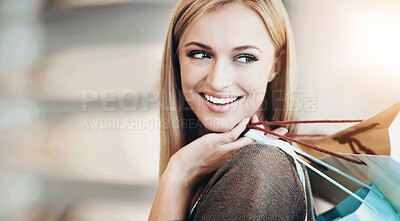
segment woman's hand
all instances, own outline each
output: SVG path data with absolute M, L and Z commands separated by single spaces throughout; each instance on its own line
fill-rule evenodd
M 195 184 L 204 177 L 222 166 L 229 157 L 239 148 L 253 142 L 251 138 L 245 137 L 238 139 L 239 135 L 245 130 L 250 119 L 249 118 L 245 118 L 230 131 L 222 133 L 210 133 L 203 136 L 183 147 L 171 157 L 170 164 L 178 170 L 180 171 L 180 177 L 187 177 L 186 181 L 191 185 Z
M 204 177 L 220 168 L 232 154 L 240 148 L 255 141 L 247 137 L 242 137 L 238 139 L 239 135 L 245 130 L 250 120 L 249 118 L 245 118 L 230 131 L 223 133 L 210 133 L 203 136 L 183 147 L 171 157 L 169 166 L 171 166 L 180 172 L 175 174 L 181 178 L 185 178 L 184 180 L 189 186 L 193 186 Z M 273 131 L 282 135 L 288 132 L 286 128 L 279 128 Z M 251 119 L 251 123 L 258 122 L 258 118 L 255 114 Z M 276 137 L 269 135 L 270 138 L 277 139 Z

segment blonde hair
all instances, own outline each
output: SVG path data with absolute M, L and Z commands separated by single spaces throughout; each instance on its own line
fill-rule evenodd
M 160 179 L 172 155 L 185 145 L 197 138 L 197 131 L 190 127 L 185 126 L 189 120 L 197 120 L 197 118 L 188 106 L 182 94 L 180 78 L 180 70 L 178 58 L 179 42 L 184 36 L 189 28 L 203 15 L 225 5 L 232 3 L 240 3 L 252 9 L 261 16 L 272 39 L 275 49 L 275 55 L 276 59 L 280 59 L 280 71 L 277 75 L 274 80 L 268 83 L 267 94 L 265 97 L 263 107 L 264 120 L 274 121 L 277 120 L 297 120 L 298 116 L 297 79 L 295 68 L 295 53 L 292 34 L 288 16 L 281 0 L 182 0 L 177 3 L 170 22 L 165 44 L 162 62 L 161 73 L 160 112 L 161 124 L 159 177 Z M 297 129 L 296 125 L 287 126 L 290 132 L 295 133 Z

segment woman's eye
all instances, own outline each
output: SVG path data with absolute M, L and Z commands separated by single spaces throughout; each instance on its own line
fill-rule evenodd
M 199 59 L 207 58 L 211 58 L 211 57 L 207 52 L 203 51 L 192 51 L 188 53 L 187 56 L 192 58 Z
M 238 61 L 242 63 L 244 63 L 248 64 L 258 60 L 255 56 L 251 55 L 242 55 L 238 57 L 237 60 Z

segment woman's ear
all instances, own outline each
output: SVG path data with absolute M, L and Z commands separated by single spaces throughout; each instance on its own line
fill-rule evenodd
M 281 63 L 282 56 L 278 56 L 280 57 L 276 57 L 275 60 L 274 67 L 273 67 L 269 76 L 268 82 L 270 82 L 274 80 L 277 75 L 281 72 L 282 62 Z

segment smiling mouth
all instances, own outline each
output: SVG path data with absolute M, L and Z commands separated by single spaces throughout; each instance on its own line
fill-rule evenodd
M 210 103 L 212 104 L 219 105 L 224 105 L 233 103 L 241 99 L 244 96 L 240 96 L 231 98 L 221 98 L 213 97 L 213 96 L 202 93 L 199 93 L 202 97 Z

